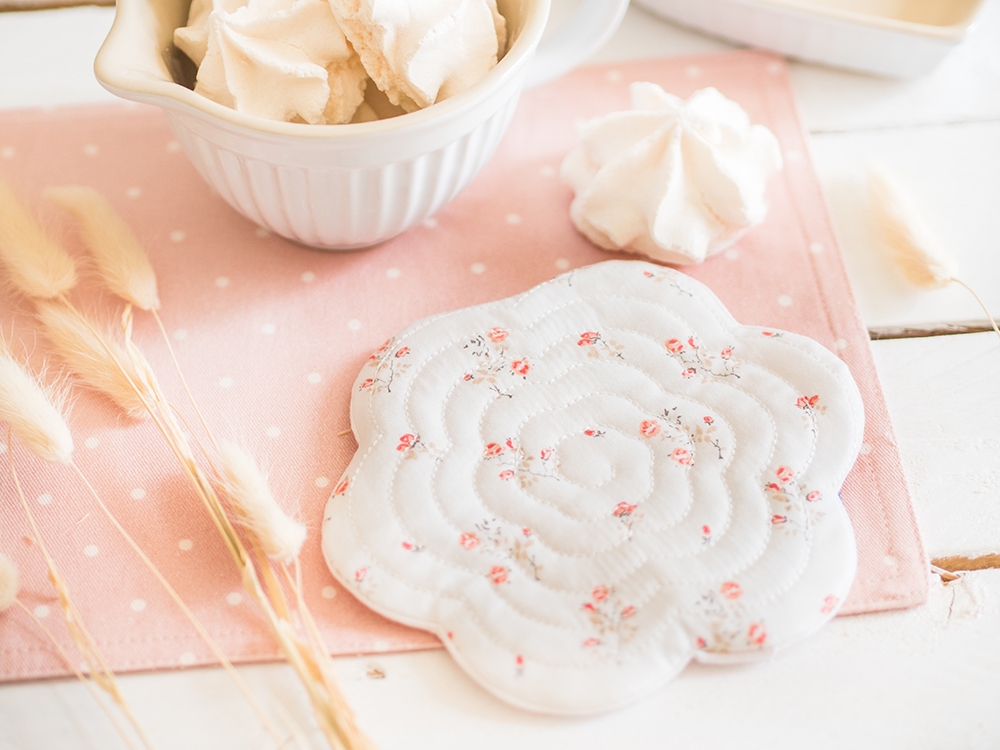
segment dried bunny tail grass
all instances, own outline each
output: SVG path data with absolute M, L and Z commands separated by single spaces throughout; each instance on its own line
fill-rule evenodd
M 140 377 L 127 354 L 108 332 L 90 323 L 71 307 L 57 302 L 38 302 L 35 307 L 45 333 L 55 352 L 77 376 L 109 398 L 135 420 L 146 419 L 148 413 L 140 394 L 146 391 L 144 379 Z
M 285 513 L 274 498 L 266 479 L 253 459 L 240 446 L 228 441 L 222 441 L 218 447 L 219 456 L 225 491 L 232 500 L 235 513 L 239 523 L 249 531 L 268 557 L 279 562 L 289 562 L 298 556 L 307 534 L 305 526 Z
M 4 352 L 0 356 L 0 420 L 8 423 L 11 429 L 32 453 L 46 461 L 70 465 L 74 448 L 72 436 L 63 416 L 61 407 L 64 398 L 62 394 L 44 389 L 39 384 L 25 369 Z
M 131 230 L 102 195 L 93 189 L 83 186 L 49 187 L 44 193 L 45 197 L 73 215 L 80 225 L 81 235 L 97 266 L 99 272 L 110 290 L 115 294 L 143 310 L 159 309 L 160 304 L 155 273 L 144 250 Z
M 1000 328 L 985 303 L 971 286 L 957 277 L 957 264 L 943 251 L 927 229 L 918 211 L 899 184 L 884 168 L 873 166 L 869 168 L 869 185 L 875 225 L 881 241 L 891 252 L 893 259 L 909 281 L 915 285 L 927 288 L 940 288 L 952 283 L 962 286 L 972 295 L 983 310 L 995 332 L 1000 336 Z
M 946 285 L 955 279 L 957 268 L 953 260 L 942 250 L 925 225 L 918 211 L 897 181 L 883 168 L 873 165 L 869 170 L 869 190 L 872 203 L 874 223 L 880 240 L 891 252 L 893 259 L 909 281 L 915 285 L 928 288 L 938 288 Z
M 13 560 L 4 554 L 0 552 L 0 613 L 9 608 L 16 602 L 20 587 L 20 582 L 18 569 Z
M 77 277 L 73 260 L 57 243 L 48 236 L 37 221 L 19 199 L 10 185 L 0 179 L 0 259 L 7 268 L 10 281 L 18 291 L 34 299 L 50 299 L 65 294 L 77 284 Z

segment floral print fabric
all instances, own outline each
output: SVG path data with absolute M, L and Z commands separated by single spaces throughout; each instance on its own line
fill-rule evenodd
M 324 524 L 324 553 L 333 574 L 371 608 L 395 620 L 435 632 L 469 674 L 504 700 L 533 710 L 573 714 L 604 711 L 637 699 L 672 677 L 689 661 L 730 662 L 757 659 L 816 630 L 836 613 L 851 584 L 855 567 L 855 540 L 838 492 L 860 449 L 864 414 L 857 388 L 842 362 L 813 341 L 795 334 L 738 325 L 708 288 L 680 273 L 644 262 L 611 261 L 572 272 L 514 298 L 420 321 L 383 345 L 362 369 L 353 388 L 352 423 L 360 447 L 328 503 Z

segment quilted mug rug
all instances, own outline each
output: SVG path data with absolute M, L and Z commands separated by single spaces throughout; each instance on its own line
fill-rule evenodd
M 817 630 L 834 616 L 850 587 L 857 562 L 852 527 L 837 494 L 861 447 L 864 409 L 856 386 L 843 362 L 808 337 L 738 324 L 707 286 L 671 269 L 636 261 L 609 261 L 565 274 L 522 295 L 416 322 L 374 353 L 355 381 L 350 420 L 360 446 L 328 502 L 323 525 L 323 552 L 334 575 L 366 605 L 390 619 L 437 633 L 459 664 L 490 692 L 519 707 L 552 713 L 581 714 L 608 710 L 640 698 L 677 674 L 690 660 L 724 663 L 758 659 Z

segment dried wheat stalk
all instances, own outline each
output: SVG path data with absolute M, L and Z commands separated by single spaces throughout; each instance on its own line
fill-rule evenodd
M 1000 328 L 983 301 L 972 287 L 958 277 L 958 266 L 936 240 L 926 225 L 920 213 L 902 187 L 884 167 L 872 166 L 869 172 L 869 190 L 875 227 L 878 239 L 908 280 L 916 286 L 932 289 L 956 283 L 970 292 L 984 311 L 995 332 L 1000 336 Z
M 303 526 L 286 515 L 275 500 L 262 473 L 250 457 L 230 443 L 218 443 L 195 401 L 174 357 L 184 387 L 216 452 L 213 480 L 202 470 L 180 425 L 175 410 L 162 391 L 150 365 L 132 338 L 132 305 L 151 310 L 169 348 L 169 339 L 153 304 L 143 304 L 134 290 L 142 286 L 150 287 L 149 280 L 132 279 L 133 273 L 148 277 L 152 268 L 140 246 L 105 202 L 94 211 L 79 210 L 78 205 L 98 206 L 91 194 L 70 209 L 85 220 L 84 239 L 108 288 L 128 302 L 122 317 L 125 359 L 110 347 L 104 347 L 109 365 L 137 375 L 126 378 L 148 411 L 206 509 L 236 565 L 248 593 L 261 610 L 287 660 L 296 671 L 306 691 L 318 723 L 332 749 L 339 750 L 369 750 L 373 745 L 358 729 L 353 714 L 337 688 L 327 650 L 302 597 L 300 585 L 288 575 L 283 562 L 295 559 L 306 534 Z M 283 570 L 305 632 L 300 634 L 280 581 L 274 575 L 274 565 Z M 96 246 L 104 242 L 116 242 L 116 250 L 110 253 Z M 242 528 L 246 543 L 236 527 Z M 64 191 L 59 202 L 66 203 Z

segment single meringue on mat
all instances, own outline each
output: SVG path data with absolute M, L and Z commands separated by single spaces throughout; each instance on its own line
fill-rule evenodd
M 242 112 L 274 120 L 299 121 L 314 124 L 332 124 L 349 122 L 363 99 L 367 76 L 358 57 L 344 36 L 326 0 L 252 0 L 232 12 L 214 10 L 207 18 L 207 49 L 199 67 L 195 91 L 217 102 Z
M 561 178 L 577 193 L 570 207 L 570 216 L 577 229 L 601 248 L 639 253 L 661 261 L 683 264 L 698 263 L 736 241 L 748 229 L 766 218 L 765 188 L 769 177 L 783 166 L 778 140 L 765 126 L 753 125 L 742 108 L 712 87 L 695 92 L 686 102 L 651 83 L 637 82 L 630 86 L 632 109 L 594 118 L 581 127 L 582 145 L 568 154 L 562 165 Z
M 492 0 L 329 0 L 332 9 L 347 37 L 360 56 L 365 68 L 379 89 L 386 93 L 390 101 L 408 111 L 413 111 L 455 95 L 478 81 L 496 65 L 506 48 L 506 22 Z

